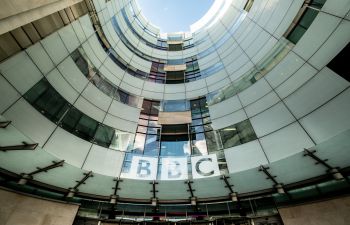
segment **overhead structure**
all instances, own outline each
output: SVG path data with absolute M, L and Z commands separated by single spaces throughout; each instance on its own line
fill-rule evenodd
M 3 5 L 9 9 L 0 16 L 0 186 L 8 191 L 40 196 L 48 199 L 81 204 L 75 224 L 80 224 L 79 219 L 87 217 L 100 223 L 129 220 L 142 221 L 155 217 L 164 221 L 190 220 L 195 218 L 199 221 L 231 223 L 242 220 L 258 223 L 262 214 L 281 224 L 279 206 L 306 200 L 313 189 L 313 199 L 349 193 L 350 143 L 350 110 L 349 67 L 344 63 L 349 56 L 350 25 L 349 16 L 350 0 L 216 0 L 206 15 L 192 26 L 190 32 L 161 35 L 160 30 L 145 18 L 134 0 L 88 0 L 36 2 L 20 7 L 17 2 L 6 0 Z M 287 219 L 281 214 L 286 225 Z

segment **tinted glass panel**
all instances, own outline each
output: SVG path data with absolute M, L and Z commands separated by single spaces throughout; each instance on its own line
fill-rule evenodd
M 76 135 L 86 140 L 91 141 L 92 141 L 96 130 L 98 125 L 98 122 L 91 118 L 85 115 L 83 115 L 80 119 L 78 124 L 76 125 L 75 130 Z
M 69 103 L 62 97 L 59 94 L 49 83 L 46 79 L 42 79 L 27 92 L 24 96 L 24 98 L 49 119 L 54 122 L 58 122 L 64 114 L 70 107 Z
M 257 139 L 256 135 L 251 124 L 249 120 L 246 120 L 231 126 L 224 128 L 219 131 L 222 142 L 224 148 L 228 148 L 242 144 Z
M 101 146 L 109 148 L 108 147 L 110 146 L 114 133 L 114 129 L 110 127 L 100 124 L 97 129 L 94 140 L 97 144 Z
M 61 122 L 61 126 L 66 130 L 70 132 L 73 132 L 80 119 L 83 115 L 80 111 L 73 107 L 72 107 L 65 116 Z

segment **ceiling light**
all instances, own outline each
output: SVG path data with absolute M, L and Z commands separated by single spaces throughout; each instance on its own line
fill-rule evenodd
M 66 197 L 70 198 L 74 197 L 75 193 L 76 193 L 76 189 L 72 188 L 69 188 L 69 191 Z
M 344 176 L 340 173 L 338 169 L 334 168 L 329 172 L 334 176 L 332 177 L 336 180 L 343 180 L 344 178 Z
M 234 192 L 230 194 L 232 202 L 237 202 L 238 201 L 238 197 L 236 192 Z
M 113 194 L 113 195 L 110 196 L 110 203 L 112 204 L 116 204 L 117 202 L 118 196 Z
M 275 187 L 276 188 L 278 193 L 281 194 L 285 194 L 284 188 L 283 188 L 282 184 L 279 184 L 275 185 Z
M 152 206 L 157 206 L 157 200 L 158 202 L 157 198 L 152 198 L 151 201 Z
M 18 182 L 18 184 L 23 185 L 25 185 L 30 178 L 31 180 L 31 176 L 27 174 L 22 174 L 22 176 Z
M 192 206 L 196 206 L 197 204 L 197 198 L 196 197 L 192 197 L 190 198 L 191 204 Z
M 235 131 L 237 129 L 235 128 L 225 128 L 224 131 Z

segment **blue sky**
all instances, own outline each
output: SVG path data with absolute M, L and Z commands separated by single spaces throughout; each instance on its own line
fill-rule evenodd
M 190 25 L 200 19 L 208 10 L 215 0 L 137 0 L 138 3 L 142 10 L 144 16 L 156 26 L 160 27 L 161 31 L 166 33 L 182 31 L 190 31 Z

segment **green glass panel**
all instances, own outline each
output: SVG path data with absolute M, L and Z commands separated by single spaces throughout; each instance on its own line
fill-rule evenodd
M 46 79 L 42 79 L 27 92 L 24 96 L 24 98 L 46 117 L 50 120 L 54 122 L 58 122 L 63 115 L 69 108 L 69 103 L 62 97 L 59 94 L 49 83 Z
M 96 132 L 94 140 L 98 145 L 108 148 L 110 146 L 114 133 L 114 129 L 110 127 L 100 124 L 97 129 Z
M 80 119 L 78 124 L 76 126 L 75 131 L 76 135 L 86 140 L 91 141 L 94 137 L 96 129 L 98 125 L 98 122 L 95 120 L 85 115 L 83 115 Z
M 249 120 L 246 120 L 241 122 L 219 130 L 221 139 L 223 144 L 223 148 L 228 148 L 232 147 L 249 142 L 250 141 L 257 139 L 256 135 L 253 128 L 250 123 Z
M 75 129 L 75 127 L 78 122 L 83 115 L 80 111 L 75 108 L 71 108 L 67 113 L 61 122 L 61 126 L 66 130 L 70 132 L 73 132 Z
M 32 104 L 34 102 L 50 87 L 49 83 L 44 79 L 42 79 L 30 89 L 30 90 L 25 93 L 24 97 L 28 102 Z

